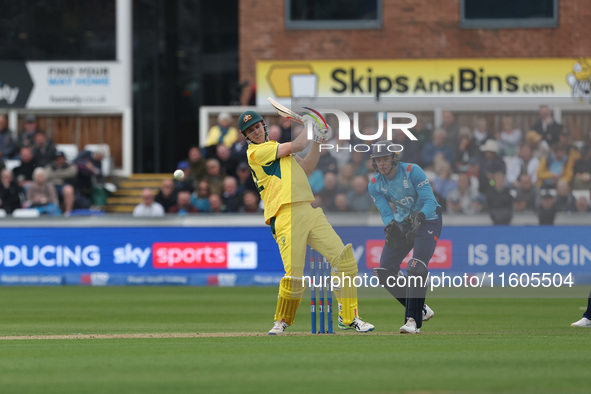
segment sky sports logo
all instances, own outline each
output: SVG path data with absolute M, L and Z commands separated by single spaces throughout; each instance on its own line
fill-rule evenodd
M 258 260 L 257 242 L 184 242 L 166 243 L 162 242 L 153 244 L 153 268 L 158 269 L 256 269 Z

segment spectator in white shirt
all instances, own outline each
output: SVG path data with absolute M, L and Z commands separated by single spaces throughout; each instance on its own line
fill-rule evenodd
M 134 208 L 133 215 L 135 217 L 160 217 L 164 216 L 165 212 L 163 206 L 157 202 L 154 201 L 154 194 L 151 188 L 145 188 L 142 192 L 142 198 L 143 202 L 139 204 Z
M 502 129 L 499 135 L 499 144 L 500 152 L 501 156 L 507 157 L 511 157 L 515 156 L 518 152 L 519 147 L 522 141 L 522 133 L 520 129 L 514 127 L 514 123 L 513 118 L 509 116 L 502 117 Z

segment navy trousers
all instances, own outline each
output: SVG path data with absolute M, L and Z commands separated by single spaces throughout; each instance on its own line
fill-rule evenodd
M 390 271 L 399 272 L 402 261 L 414 247 L 413 258 L 428 264 L 433 255 L 438 240 L 442 229 L 442 216 L 441 209 L 439 206 L 436 211 L 439 216 L 437 219 L 426 221 L 422 224 L 413 243 L 409 244 L 405 242 L 397 248 L 393 248 L 384 246 L 380 259 L 380 268 L 384 268 Z M 411 317 L 415 319 L 418 328 L 422 327 L 422 310 L 424 305 L 426 294 L 426 282 L 421 289 L 412 288 L 407 286 L 405 291 L 406 295 L 406 301 L 399 300 L 405 307 L 405 323 L 407 318 Z M 408 231 L 408 225 L 405 225 L 404 232 Z

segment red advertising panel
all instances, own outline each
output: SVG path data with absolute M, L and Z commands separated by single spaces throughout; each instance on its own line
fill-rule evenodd
M 159 269 L 256 269 L 257 265 L 257 244 L 253 242 L 183 242 L 179 243 L 153 243 L 153 267 Z
M 433 255 L 429 263 L 429 269 L 448 269 L 452 267 L 452 241 L 440 239 L 438 242 Z M 371 269 L 379 267 L 381 253 L 385 243 L 385 240 L 368 240 L 366 243 L 366 266 Z M 412 257 L 413 251 L 411 250 L 401 264 L 401 268 L 406 269 L 408 262 Z

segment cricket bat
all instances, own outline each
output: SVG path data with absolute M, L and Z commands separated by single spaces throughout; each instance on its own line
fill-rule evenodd
M 270 97 L 267 98 L 267 99 L 269 103 L 273 106 L 276 111 L 280 116 L 290 119 L 299 123 L 304 124 L 302 117 L 302 116 L 291 110 L 285 106 L 277 102 L 277 101 Z

